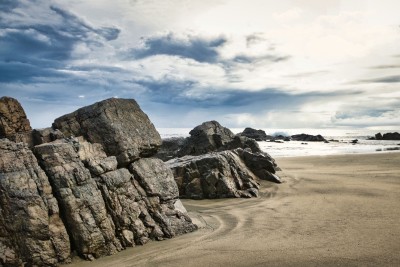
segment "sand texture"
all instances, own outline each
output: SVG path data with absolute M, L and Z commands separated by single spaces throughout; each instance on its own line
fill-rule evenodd
M 384 153 L 380 154 L 350 155 L 316 157 L 278 158 L 277 163 L 284 171 L 277 173 L 286 181 L 279 186 L 262 180 L 260 197 L 252 199 L 192 200 L 183 200 L 184 204 L 196 223 L 201 227 L 198 231 L 165 241 L 155 242 L 129 249 L 115 255 L 99 259 L 94 262 L 86 262 L 76 259 L 71 266 L 230 266 L 400 266 L 400 153 Z

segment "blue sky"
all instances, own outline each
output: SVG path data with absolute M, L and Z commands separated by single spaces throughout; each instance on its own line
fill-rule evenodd
M 29 1 L 11 0 L 0 0 L 0 94 L 17 98 L 24 106 L 33 128 L 49 127 L 55 118 L 81 107 L 110 97 L 135 98 L 157 127 L 193 127 L 207 120 L 218 120 L 225 126 L 238 128 L 250 126 L 258 128 L 334 128 L 339 127 L 398 130 L 400 123 L 400 11 L 400 2 L 396 0 L 324 0 L 251 0 L 168 0 L 164 1 L 140 0 L 91 0 L 81 1 L 33 0 Z

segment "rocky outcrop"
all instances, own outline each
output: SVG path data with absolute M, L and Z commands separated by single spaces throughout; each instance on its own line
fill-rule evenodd
M 116 156 L 119 165 L 125 167 L 130 163 L 142 157 L 150 157 L 156 153 L 162 142 L 159 134 L 145 113 L 140 108 L 134 99 L 121 99 L 113 98 L 79 109 L 72 113 L 63 116 L 55 120 L 53 124 L 53 129 L 58 129 L 66 136 L 82 136 L 90 142 L 102 144 L 108 156 Z
M 70 257 L 70 240 L 60 216 L 59 206 L 46 175 L 39 165 L 31 150 L 23 143 L 15 143 L 3 138 L 0 143 L 0 266 L 48 266 L 55 265 L 60 262 L 68 262 Z
M 159 150 L 155 156 L 155 157 L 159 158 L 164 161 L 167 161 L 173 158 L 178 157 L 180 149 L 182 148 L 186 141 L 186 138 L 182 137 L 171 137 L 173 138 L 168 138 L 162 139 L 162 144 Z
M 385 133 L 382 135 L 381 133 L 377 133 L 375 136 L 375 139 L 378 140 L 400 140 L 400 133 L 396 132 L 392 132 L 394 133 Z
M 262 130 L 258 130 L 251 128 L 247 127 L 249 128 L 245 128 L 244 131 L 239 135 L 243 136 L 254 139 L 254 140 L 259 141 L 264 141 L 274 139 L 274 137 L 268 135 Z
M 291 138 L 292 140 L 297 141 L 302 141 L 319 142 L 323 142 L 327 141 L 323 136 L 319 135 L 312 135 L 304 134 L 304 133 L 302 134 L 292 135 Z
M 257 177 L 249 170 L 241 159 L 236 150 L 205 154 L 198 156 L 187 156 L 170 160 L 166 164 L 172 169 L 177 184 L 178 184 L 180 196 L 184 198 L 191 198 L 195 199 L 212 198 L 237 197 L 248 197 L 257 196 L 259 186 L 257 182 Z
M 56 120 L 53 128 L 34 130 L 33 135 L 36 146 L 30 150 L 27 144 L 13 142 L 6 139 L 0 139 L 0 266 L 52 266 L 69 261 L 71 255 L 74 251 L 83 258 L 91 260 L 98 257 L 115 253 L 127 247 L 146 243 L 149 239 L 160 240 L 193 231 L 197 228 L 191 220 L 179 199 L 179 191 L 171 171 L 161 160 L 149 157 L 157 150 L 161 139 L 146 115 L 141 111 L 134 100 L 110 99 L 79 110 Z
M 275 161 L 271 156 L 266 153 L 259 153 L 261 152 L 254 153 L 247 149 L 243 150 L 238 148 L 238 153 L 241 158 L 249 169 L 259 178 L 263 180 L 266 180 L 277 183 L 281 183 L 281 179 L 274 173 L 279 169 Z
M 24 110 L 20 104 L 16 99 L 8 97 L 0 97 L 0 138 L 7 138 L 15 142 L 22 142 L 26 143 L 31 146 L 32 144 L 31 131 L 31 127 Z

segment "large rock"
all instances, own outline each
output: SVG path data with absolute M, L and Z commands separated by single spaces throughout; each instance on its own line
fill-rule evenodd
M 244 131 L 239 135 L 254 139 L 257 141 L 264 141 L 268 140 L 273 139 L 273 137 L 266 134 L 265 131 L 261 130 L 258 130 L 251 128 L 248 127 L 244 129 Z
M 81 256 L 87 259 L 91 259 L 106 255 L 110 255 L 122 249 L 121 244 L 115 235 L 115 227 L 113 222 L 107 212 L 104 201 L 95 181 L 91 176 L 89 170 L 85 168 L 72 144 L 65 142 L 58 143 L 50 143 L 39 145 L 34 148 L 35 153 L 48 176 L 53 187 L 61 209 L 63 213 L 68 231 L 72 240 L 73 246 Z
M 396 132 L 392 132 L 394 133 L 384 133 L 383 135 L 380 133 L 376 134 L 375 137 L 376 140 L 400 140 L 400 133 Z
M 310 135 L 306 134 L 302 133 L 304 134 L 299 134 L 293 135 L 292 134 L 291 139 L 295 141 L 300 141 L 323 142 L 327 141 L 323 136 L 319 135 Z
M 149 157 L 155 154 L 162 142 L 159 134 L 145 113 L 140 108 L 134 99 L 123 99 L 111 98 L 80 109 L 72 113 L 63 116 L 55 120 L 53 124 L 53 129 L 59 129 L 66 136 L 82 136 L 92 143 L 99 143 L 103 145 L 104 149 L 108 156 L 116 156 L 120 166 L 126 166 L 130 163 L 142 157 Z
M 250 197 L 258 195 L 258 188 L 257 177 L 247 168 L 245 164 L 240 158 L 236 151 L 222 151 L 224 152 L 213 153 L 197 156 L 187 156 L 170 160 L 166 163 L 172 170 L 180 192 L 180 196 L 184 198 L 192 198 L 196 199 L 211 198 L 238 197 Z
M 25 144 L 12 142 L 4 138 L 0 143 L 0 153 L 1 157 L 0 164 L 0 266 L 53 266 L 60 262 L 68 262 L 70 257 L 70 240 L 64 225 L 59 215 L 59 208 L 46 175 L 39 166 L 35 157 Z
M 159 158 L 164 161 L 167 161 L 173 158 L 178 157 L 180 149 L 183 147 L 186 141 L 186 138 L 182 137 L 170 137 L 172 138 L 168 138 L 162 139 L 162 145 L 159 150 L 155 156 L 155 157 Z
M 58 130 L 55 130 L 50 127 L 46 128 L 40 129 L 35 129 L 32 131 L 33 145 L 39 145 L 44 143 L 48 143 L 56 140 L 63 139 L 64 139 L 64 136 L 62 132 Z
M 10 140 L 17 142 L 24 142 L 31 146 L 32 144 L 31 131 L 31 127 L 24 110 L 20 104 L 16 99 L 9 97 L 0 97 L 0 138 L 7 138 Z

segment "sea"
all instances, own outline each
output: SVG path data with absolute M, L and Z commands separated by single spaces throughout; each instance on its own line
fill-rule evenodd
M 262 141 L 258 143 L 263 151 L 268 153 L 273 157 L 288 157 L 328 155 L 332 155 L 366 153 L 377 153 L 400 152 L 400 140 L 368 140 L 369 137 L 373 137 L 377 133 L 396 132 L 392 130 L 346 129 L 262 129 L 269 135 L 282 135 L 287 136 L 304 133 L 314 135 L 321 134 L 327 140 L 336 140 L 328 143 L 320 142 L 308 142 L 294 141 L 276 142 Z M 179 137 L 188 137 L 191 128 L 157 128 L 162 138 Z M 229 128 L 234 134 L 243 132 L 243 128 Z M 357 144 L 353 144 L 352 140 L 358 140 Z

